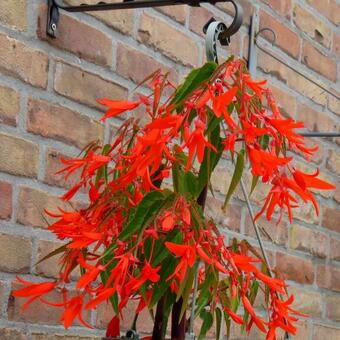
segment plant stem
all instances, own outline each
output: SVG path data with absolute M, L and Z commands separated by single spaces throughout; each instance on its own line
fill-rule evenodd
M 165 322 L 164 317 L 164 310 L 165 296 L 163 296 L 158 302 L 157 304 L 156 313 L 155 317 L 153 330 L 152 337 L 153 340 L 162 340 L 163 336 L 164 322 Z
M 171 335 L 171 339 L 183 340 L 185 339 L 186 327 L 186 314 L 185 312 L 181 320 L 179 320 L 180 315 L 183 301 L 181 297 L 173 306 L 172 311 L 172 316 Z M 208 186 L 206 185 L 203 189 L 200 195 L 197 200 L 198 205 L 199 204 L 203 211 L 205 206 L 208 190 Z

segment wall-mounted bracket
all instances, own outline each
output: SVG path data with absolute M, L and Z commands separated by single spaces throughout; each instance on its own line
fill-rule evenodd
M 242 23 L 242 9 L 239 4 L 237 4 L 235 0 L 123 0 L 122 2 L 108 3 L 102 1 L 92 5 L 82 4 L 75 6 L 67 6 L 57 0 L 47 0 L 48 4 L 47 35 L 56 39 L 58 26 L 59 12 L 60 9 L 70 12 L 88 12 L 95 11 L 116 10 L 142 8 L 155 7 L 182 5 L 187 5 L 197 7 L 202 3 L 206 3 L 215 4 L 219 2 L 231 2 L 235 9 L 235 17 L 233 23 L 228 27 L 228 31 L 226 34 L 230 36 L 237 32 Z

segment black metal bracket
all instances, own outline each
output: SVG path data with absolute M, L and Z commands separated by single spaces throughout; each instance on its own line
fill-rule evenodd
M 219 2 L 228 2 L 232 3 L 235 9 L 235 16 L 233 21 L 221 39 L 225 41 L 229 37 L 236 33 L 242 24 L 243 18 L 243 14 L 242 7 L 234 0 L 124 0 L 121 2 L 110 3 L 100 2 L 90 5 L 86 4 L 82 4 L 75 6 L 67 6 L 57 0 L 47 0 L 48 4 L 47 35 L 53 38 L 57 38 L 57 31 L 59 16 L 59 8 L 68 12 L 81 12 L 102 11 L 109 10 L 130 9 L 141 8 L 156 7 L 180 5 L 188 5 L 194 7 L 199 7 L 201 3 L 206 3 L 215 4 Z

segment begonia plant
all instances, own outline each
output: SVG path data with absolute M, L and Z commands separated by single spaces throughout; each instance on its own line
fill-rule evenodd
M 60 172 L 67 178 L 80 169 L 79 182 L 61 197 L 69 202 L 82 187 L 88 190 L 88 204 L 85 208 L 45 212 L 56 220 L 48 229 L 66 244 L 48 256 L 61 254 L 59 279 L 51 282 L 30 282 L 17 278 L 25 286 L 13 292 L 13 296 L 29 298 L 23 309 L 36 299 L 64 310 L 61 320 L 67 329 L 77 317 L 85 326 L 91 327 L 82 316 L 84 311 L 95 309 L 101 304 L 111 303 L 113 311 L 112 319 L 107 328 L 107 337 L 119 337 L 119 326 L 123 311 L 130 300 L 138 300 L 136 315 L 147 308 L 155 319 L 151 339 L 162 339 L 166 338 L 168 319 L 171 314 L 171 339 L 183 339 L 191 318 L 202 318 L 199 338 L 203 339 L 212 325 L 216 324 L 216 338 L 220 336 L 222 321 L 229 335 L 231 323 L 241 324 L 247 332 L 256 326 L 269 340 L 278 338 L 277 333 L 280 329 L 294 336 L 299 313 L 291 308 L 294 298 L 287 293 L 287 284 L 280 278 L 274 276 L 256 250 L 245 240 L 233 240 L 228 244 L 214 219 L 205 217 L 204 208 L 207 195 L 214 192 L 210 182 L 213 171 L 223 157 L 229 157 L 234 165 L 233 174 L 223 207 L 228 203 L 239 183 L 243 172 L 249 169 L 253 179 L 248 192 L 253 192 L 259 180 L 271 187 L 256 218 L 264 214 L 269 221 L 276 216 L 279 223 L 286 211 L 290 221 L 299 202 L 311 202 L 318 213 L 318 206 L 311 189 L 326 190 L 335 188 L 318 177 L 319 173 L 306 174 L 294 166 L 294 152 L 304 155 L 308 161 L 317 148 L 307 148 L 303 137 L 294 129 L 303 128 L 303 124 L 281 114 L 265 81 L 252 80 L 243 61 L 231 59 L 219 66 L 210 62 L 190 73 L 181 86 L 176 87 L 169 80 L 167 75 L 157 71 L 146 80 L 150 90 L 150 95 L 139 95 L 136 101 L 105 99 L 97 100 L 108 109 L 101 121 L 138 109 L 148 116 L 149 122 L 143 126 L 137 119 L 128 118 L 123 121 L 116 135 L 109 144 L 92 143 L 84 150 L 81 158 L 60 161 L 66 166 Z M 259 292 L 264 296 L 265 314 L 259 314 L 254 306 L 256 297 Z M 52 303 L 45 295 L 52 291 L 60 292 L 60 303 Z M 80 270 L 79 280 L 69 289 L 71 272 Z

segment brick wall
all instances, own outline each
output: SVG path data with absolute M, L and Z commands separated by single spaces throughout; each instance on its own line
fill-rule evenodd
M 20 313 L 21 302 L 9 296 L 17 274 L 35 280 L 39 277 L 56 277 L 56 258 L 35 266 L 37 261 L 59 244 L 46 229 L 46 221 L 42 216 L 43 207 L 52 209 L 59 205 L 58 198 L 73 182 L 72 177 L 67 181 L 53 175 L 59 167 L 58 160 L 60 155 L 73 156 L 90 141 L 96 138 L 107 141 L 113 128 L 119 124 L 119 120 L 103 125 L 97 122 L 101 114 L 96 98 L 105 96 L 124 99 L 131 96 L 136 84 L 158 67 L 170 70 L 173 81 L 180 81 L 191 67 L 200 65 L 205 61 L 202 27 L 211 16 L 231 23 L 232 7 L 228 4 L 199 8 L 179 7 L 72 15 L 61 13 L 58 39 L 52 40 L 45 35 L 46 7 L 43 0 L 2 0 L 0 6 L 0 257 L 0 339 L 23 340 L 84 339 L 100 337 L 111 313 L 102 306 L 96 313 L 84 317 L 95 326 L 92 331 L 77 325 L 66 332 L 59 324 L 60 312 L 35 303 L 25 315 Z M 318 193 L 321 214 L 318 219 L 310 206 L 302 207 L 291 226 L 285 220 L 279 227 L 261 220 L 261 225 L 274 240 L 265 242 L 273 265 L 281 269 L 291 285 L 290 291 L 296 293 L 296 307 L 312 316 L 302 323 L 297 339 L 310 340 L 326 339 L 331 340 L 340 339 L 340 164 L 339 139 L 318 140 L 320 151 L 313 160 L 312 167 L 320 166 L 324 177 L 338 184 L 336 192 Z M 245 24 L 233 39 L 230 47 L 221 50 L 221 56 L 225 58 L 231 53 L 246 57 L 247 51 L 249 18 L 252 12 L 258 13 L 261 21 L 260 26 L 273 28 L 278 36 L 276 47 L 271 48 L 272 52 L 308 75 L 319 84 L 339 94 L 340 4 L 339 0 L 240 0 L 245 10 Z M 312 83 L 260 51 L 258 61 L 258 76 L 268 78 L 283 111 L 297 119 L 303 119 L 310 130 L 321 131 L 339 131 L 340 102 Z M 228 236 L 245 237 L 256 246 L 256 241 L 242 196 L 239 192 L 224 215 L 219 208 L 230 179 L 230 166 L 227 162 L 216 170 L 213 183 L 218 195 L 208 201 L 208 213 L 218 217 L 223 231 Z M 150 320 L 144 315 L 139 323 L 140 330 L 146 332 L 150 329 Z M 264 187 L 253 196 L 254 205 L 258 205 L 263 197 Z M 264 339 L 261 335 L 254 333 L 249 339 Z M 239 330 L 234 330 L 233 339 L 240 339 Z M 124 323 L 128 325 L 131 317 L 128 313 Z M 72 5 L 85 1 L 71 0 Z M 301 167 L 307 167 L 301 158 Z

